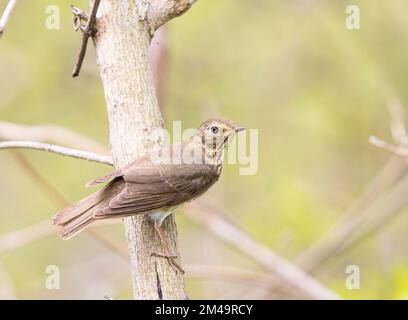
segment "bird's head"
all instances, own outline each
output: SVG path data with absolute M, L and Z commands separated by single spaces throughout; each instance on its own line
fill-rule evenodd
M 227 147 L 231 139 L 235 133 L 245 130 L 244 127 L 235 125 L 232 121 L 225 119 L 220 119 L 216 118 L 214 119 L 210 119 L 201 124 L 197 131 L 197 135 L 200 139 L 203 146 L 208 156 L 219 159 L 223 156 L 223 152 Z

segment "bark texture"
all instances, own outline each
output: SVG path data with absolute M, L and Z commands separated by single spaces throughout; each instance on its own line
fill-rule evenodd
M 151 0 L 148 7 L 147 12 L 149 22 L 152 30 L 156 30 L 157 29 L 168 21 L 173 18 L 181 15 L 185 13 L 197 0 Z
M 155 92 L 153 78 L 149 60 L 149 46 L 152 34 L 152 25 L 148 18 L 147 13 L 150 7 L 150 2 L 145 0 L 105 0 L 101 2 L 97 17 L 97 34 L 94 39 L 98 64 L 104 88 L 107 109 L 110 129 L 110 144 L 113 161 L 117 168 L 125 165 L 141 155 L 154 145 L 165 143 L 158 138 L 151 138 L 151 134 L 155 129 L 162 128 L 163 122 Z M 185 291 L 183 278 L 181 274 L 171 267 L 166 259 L 150 256 L 155 252 L 163 253 L 163 248 L 151 221 L 146 217 L 141 215 L 124 219 L 130 256 L 134 293 L 135 299 L 186 299 L 187 295 Z M 178 253 L 177 242 L 177 233 L 174 218 L 170 215 L 163 224 L 173 251 Z

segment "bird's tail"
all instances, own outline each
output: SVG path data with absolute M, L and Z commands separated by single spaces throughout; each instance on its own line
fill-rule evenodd
M 120 179 L 116 179 L 108 183 L 105 187 L 91 195 L 56 213 L 52 220 L 53 224 L 59 227 L 59 235 L 64 239 L 69 239 L 86 228 L 89 224 L 95 220 L 94 214 L 102 210 L 108 203 L 123 187 L 123 181 Z

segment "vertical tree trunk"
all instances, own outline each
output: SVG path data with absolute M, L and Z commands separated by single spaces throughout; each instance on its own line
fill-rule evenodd
M 149 1 L 139 0 L 103 0 L 100 5 L 97 24 L 98 32 L 94 39 L 98 64 L 104 88 L 110 129 L 110 147 L 115 166 L 120 167 L 125 165 L 141 155 L 154 145 L 163 141 L 153 141 L 149 136 L 152 131 L 163 126 L 163 122 L 155 92 L 148 52 L 151 35 L 151 24 L 148 20 Z M 187 299 L 182 275 L 169 265 L 168 261 L 163 258 L 151 257 L 151 253 L 164 251 L 151 221 L 142 215 L 124 219 L 130 256 L 134 295 L 136 299 Z M 174 218 L 170 215 L 163 224 L 174 252 L 178 252 L 177 245 L 177 233 Z

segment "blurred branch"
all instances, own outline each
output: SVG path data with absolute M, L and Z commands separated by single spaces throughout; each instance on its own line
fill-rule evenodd
M 269 291 L 283 284 L 279 277 L 269 273 L 249 270 L 241 268 L 229 267 L 206 266 L 192 265 L 186 266 L 187 276 L 194 278 L 198 278 L 245 283 L 248 285 L 259 286 L 269 290 Z M 0 236 L 0 253 L 7 250 L 13 250 L 49 236 L 53 236 L 56 232 L 47 219 L 46 220 L 24 228 L 1 235 Z M 113 243 L 112 241 L 93 229 L 89 229 L 88 233 L 99 242 L 127 261 L 128 259 L 126 248 Z
M 109 152 L 107 147 L 85 136 L 68 129 L 54 125 L 45 124 L 32 126 L 28 125 L 24 125 L 8 122 L 0 122 L 0 140 L 29 140 L 39 142 L 56 143 L 68 147 L 85 150 L 92 152 L 104 154 L 108 154 Z
M 330 230 L 308 249 L 301 254 L 296 261 L 308 272 L 312 272 L 331 257 L 350 247 L 365 238 L 387 222 L 391 220 L 407 202 L 402 194 L 406 188 L 407 176 L 397 185 L 393 187 L 389 194 L 391 199 L 386 206 L 381 206 L 381 196 L 386 190 L 394 185 L 407 168 L 407 162 L 394 157 L 392 157 L 375 177 L 361 197 L 353 204 L 341 220 Z M 370 142 L 379 147 L 387 150 L 396 155 L 403 157 L 408 156 L 408 152 L 399 144 L 404 144 L 408 141 L 403 119 L 404 115 L 402 105 L 394 98 L 388 105 L 391 117 L 391 132 L 394 139 L 398 145 L 394 146 L 374 137 L 370 137 Z M 369 220 L 371 223 L 370 227 L 363 228 Z M 372 222 L 375 216 L 379 217 Z M 379 206 L 381 210 L 376 210 Z
M 343 224 L 336 231 L 333 237 L 328 242 L 319 242 L 321 245 L 313 247 L 300 256 L 296 261 L 308 272 L 314 272 L 320 265 L 333 256 L 350 248 L 362 240 L 366 238 L 381 227 L 385 227 L 401 210 L 408 202 L 406 195 L 408 192 L 408 174 L 396 186 L 391 189 L 389 193 L 373 202 L 367 208 L 357 215 Z
M 189 277 L 200 279 L 209 279 L 223 281 L 239 282 L 244 284 L 269 288 L 280 283 L 280 279 L 271 274 L 264 272 L 254 271 L 246 269 L 225 266 L 197 265 L 187 265 L 185 268 Z M 13 250 L 49 236 L 54 235 L 54 229 L 50 224 L 48 220 L 46 220 L 12 232 L 0 235 L 0 252 L 8 250 Z M 127 251 L 126 248 L 119 245 L 114 245 L 109 241 L 107 244 L 107 239 L 91 229 L 87 230 L 92 233 L 92 236 L 116 253 L 126 261 L 128 261 Z
M 17 150 L 11 150 L 11 154 L 16 162 L 23 170 L 29 176 L 35 181 L 36 185 L 41 187 L 52 200 L 59 205 L 64 206 L 66 205 L 66 202 L 62 195 L 53 188 L 48 182 L 31 164 L 24 156 L 20 151 L 16 149 Z
M 393 138 L 396 145 L 390 144 L 374 136 L 369 136 L 369 141 L 375 146 L 384 149 L 397 156 L 404 158 L 408 158 L 408 150 L 407 146 L 408 140 L 407 132 L 404 123 L 404 110 L 401 104 L 398 99 L 394 99 L 388 103 L 388 107 L 391 117 L 391 121 L 390 130 Z
M 348 240 L 342 250 L 349 248 L 353 245 L 357 244 L 371 236 L 376 232 L 383 228 L 404 211 L 402 209 L 408 204 L 408 200 L 406 196 L 408 193 L 408 175 L 406 175 L 385 197 L 381 202 L 372 205 L 373 208 L 378 207 L 379 214 L 374 215 L 362 225 L 363 229 L 361 232 L 353 234 Z
M 243 293 L 237 293 L 235 287 L 232 291 L 235 297 L 239 297 L 241 299 L 248 299 L 252 300 L 271 296 L 272 289 L 278 287 L 283 284 L 281 279 L 277 276 L 268 272 L 255 271 L 247 269 L 227 266 L 207 265 L 187 265 L 186 268 L 187 276 L 194 279 L 201 279 L 224 282 L 228 281 L 241 284 L 252 287 L 251 290 L 245 289 L 245 295 L 248 294 L 247 298 L 243 297 Z M 297 291 L 296 288 L 290 287 L 285 287 L 285 292 L 286 296 L 293 297 L 305 298 L 305 295 Z M 221 297 L 218 299 L 230 299 L 230 294 L 227 294 L 226 297 Z
M 5 141 L 0 143 L 0 149 L 31 149 L 50 152 L 69 157 L 91 161 L 109 165 L 112 166 L 112 160 L 110 156 L 107 156 L 89 152 L 75 149 L 66 148 L 61 146 L 44 143 L 33 141 Z
M 77 77 L 79 74 L 86 52 L 88 42 L 89 38 L 95 34 L 96 30 L 95 21 L 96 23 L 96 14 L 98 10 L 100 4 L 100 0 L 94 0 L 92 6 L 91 12 L 87 18 L 86 25 L 82 28 L 80 24 L 79 28 L 82 33 L 82 41 L 79 53 L 72 73 L 72 77 Z M 74 21 L 76 17 L 78 20 L 81 25 L 81 19 L 86 16 L 78 9 L 72 6 L 72 11 L 74 15 Z
M 191 278 L 219 281 L 229 281 L 270 290 L 271 287 L 279 285 L 282 281 L 278 277 L 270 273 L 266 272 L 255 271 L 247 269 L 227 266 L 205 265 L 187 265 L 186 268 L 187 275 Z
M 277 275 L 284 283 L 300 290 L 311 298 L 318 299 L 339 299 L 339 296 L 330 290 L 285 259 L 281 257 L 265 246 L 256 241 L 245 232 L 227 221 L 212 208 L 207 210 L 197 201 L 187 205 L 187 214 L 193 220 L 208 228 L 212 233 L 224 241 L 230 244 L 235 248 L 249 256 Z
M 17 2 L 17 0 L 9 0 L 9 1 L 3 14 L 0 19 L 0 39 L 3 34 L 5 29 L 5 27 L 9 19 L 13 9 Z
M 14 250 L 23 246 L 31 244 L 33 242 L 40 240 L 49 236 L 55 236 L 55 227 L 50 223 L 49 219 L 48 219 L 29 226 L 16 230 L 6 233 L 0 235 L 0 253 L 7 250 Z M 127 250 L 123 247 L 113 242 L 98 231 L 94 229 L 88 229 L 88 233 L 105 247 L 119 256 L 127 260 L 128 260 Z
M 187 276 L 192 278 L 203 279 L 209 279 L 217 281 L 228 281 L 242 283 L 248 285 L 266 288 L 274 287 L 281 283 L 278 277 L 268 273 L 239 268 L 225 266 L 197 265 L 186 265 Z M 6 234 L 0 235 L 0 252 L 8 250 L 13 250 L 49 236 L 54 235 L 54 229 L 47 220 Z M 126 248 L 116 244 L 112 246 L 112 241 L 107 243 L 107 239 L 91 229 L 87 230 L 92 233 L 92 236 L 116 253 L 126 261 L 128 261 L 127 251 Z
M 397 156 L 404 158 L 408 158 L 408 149 L 404 147 L 393 145 L 382 140 L 374 136 L 370 136 L 369 139 L 370 143 L 377 147 L 385 150 Z
M 210 230 L 215 231 L 218 236 L 221 234 L 226 235 L 229 242 L 236 243 L 240 243 L 240 249 L 245 253 L 253 257 L 275 272 L 280 277 L 286 282 L 287 280 L 288 265 L 277 259 L 269 249 L 258 244 L 242 231 L 220 218 L 215 216 L 210 216 L 212 220 L 206 222 L 211 224 L 212 228 Z M 6 234 L 0 236 L 0 251 L 8 250 L 23 246 L 47 236 L 54 234 L 54 229 L 50 224 L 48 220 L 34 225 Z M 282 280 L 277 280 L 277 277 L 269 274 L 264 274 L 260 275 L 249 271 L 245 272 L 230 271 L 233 269 L 215 270 L 209 270 L 207 277 L 212 278 L 228 277 L 233 280 L 247 282 L 257 285 L 261 283 L 270 288 L 274 288 L 280 284 Z M 21 165 L 24 169 L 37 183 L 55 202 L 62 206 L 67 205 L 67 202 L 42 176 L 18 151 L 13 151 L 13 155 L 17 163 Z M 127 260 L 127 251 L 120 246 L 115 244 L 111 241 L 94 230 L 90 229 L 89 233 L 106 247 L 118 254 L 123 258 Z M 190 269 L 192 277 L 200 277 L 200 270 L 194 267 Z M 197 219 L 197 207 L 193 207 L 194 212 L 189 215 Z M 317 298 L 319 297 L 317 292 L 313 294 L 303 288 L 308 295 Z M 292 284 L 298 280 L 294 279 L 288 283 Z M 326 294 L 320 297 L 334 297 Z M 206 212 L 202 217 L 204 217 L 210 213 Z M 287 271 L 283 271 L 279 269 L 283 268 Z M 310 285 L 308 283 L 306 278 L 306 285 Z M 304 279 L 301 279 L 303 284 Z M 282 271 L 284 275 L 282 278 Z M 289 274 L 290 277 L 294 276 Z
M 188 277 L 200 279 L 211 279 L 217 281 L 226 281 L 237 282 L 253 286 L 258 286 L 268 288 L 275 286 L 280 283 L 279 278 L 269 273 L 239 268 L 224 266 L 200 265 L 187 265 L 185 267 Z M 54 229 L 50 224 L 48 220 L 46 220 L 27 227 L 8 233 L 0 235 L 0 253 L 7 250 L 14 250 L 46 237 L 54 235 Z M 123 246 L 114 244 L 95 230 L 89 229 L 88 232 L 97 240 L 117 254 L 126 261 L 128 261 L 127 249 Z
M 111 239 L 105 236 L 100 232 L 95 229 L 94 229 L 89 228 L 88 232 L 92 237 L 100 243 L 106 248 L 115 253 L 120 257 L 124 259 L 127 263 L 129 259 L 129 255 L 127 249 L 127 248 L 124 247 L 111 240 Z
M 27 245 L 37 240 L 39 240 L 48 236 L 55 234 L 55 231 L 49 220 L 47 220 L 29 226 L 24 228 L 7 233 L 0 235 L 0 252 L 8 250 L 13 250 L 20 247 Z
M 363 193 L 346 211 L 335 225 L 331 228 L 313 244 L 303 252 L 299 256 L 296 260 L 297 264 L 308 272 L 312 272 L 324 262 L 338 252 L 354 233 L 358 232 L 358 228 L 364 223 L 368 217 L 372 215 L 372 211 L 366 208 L 375 207 L 376 202 L 388 187 L 392 186 L 400 177 L 407 167 L 406 163 L 397 158 L 391 158 L 371 182 Z
M 21 246 L 55 233 L 55 228 L 51 226 L 51 222 L 47 221 L 39 223 L 15 232 L 10 233 L 0 237 L 0 252 L 4 250 L 9 249 L 13 246 Z M 17 164 L 19 164 L 23 169 L 36 183 L 36 185 L 41 187 L 56 204 L 63 207 L 67 206 L 69 203 L 31 164 L 18 150 L 12 150 L 12 154 Z M 89 229 L 89 234 L 107 248 L 113 252 L 126 259 L 128 259 L 128 254 L 126 250 L 101 234 L 97 231 L 93 229 Z

